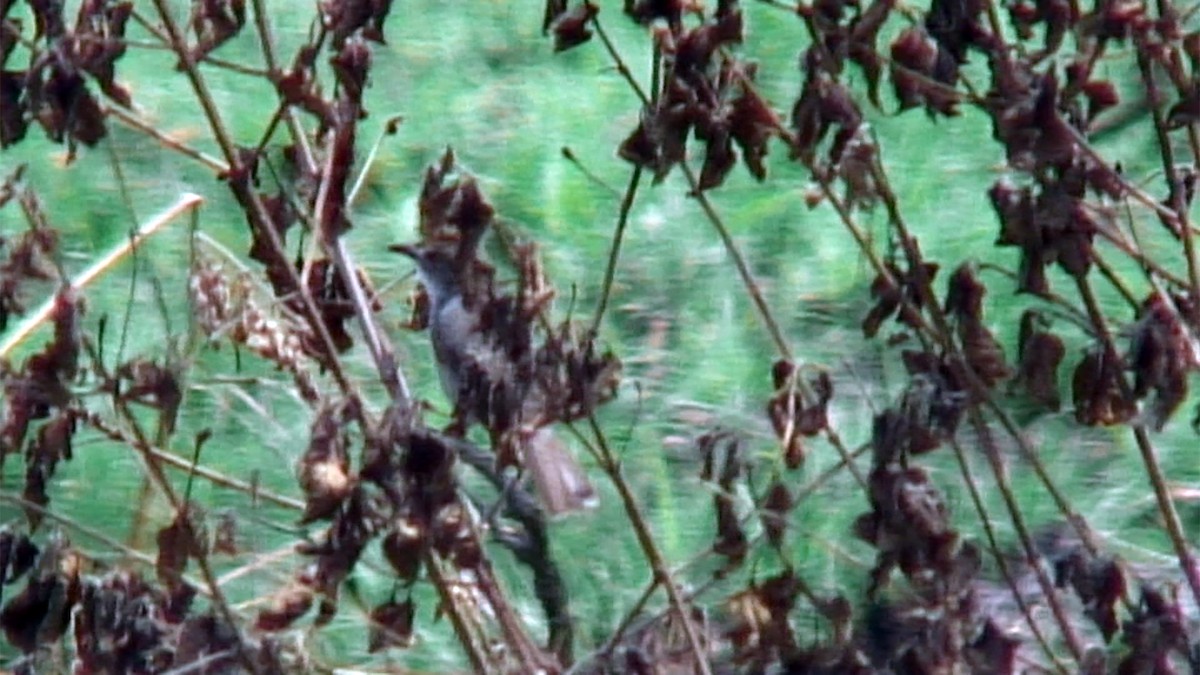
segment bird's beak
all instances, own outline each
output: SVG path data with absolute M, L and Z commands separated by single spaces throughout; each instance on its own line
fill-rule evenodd
M 421 259 L 421 250 L 418 245 L 406 244 L 400 244 L 396 245 L 389 245 L 388 250 L 402 254 L 414 260 L 415 261 Z

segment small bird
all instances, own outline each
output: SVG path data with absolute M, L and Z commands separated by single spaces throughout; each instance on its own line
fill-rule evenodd
M 479 307 L 470 307 L 465 300 L 461 273 L 462 263 L 444 248 L 419 245 L 396 245 L 390 249 L 407 256 L 415 262 L 419 279 L 429 300 L 429 330 L 442 388 L 466 418 L 468 424 L 476 420 L 470 405 L 461 405 L 469 369 L 490 375 L 498 381 L 504 375 L 507 358 L 483 325 Z M 561 440 L 547 426 L 535 426 L 522 430 L 524 462 L 543 506 L 551 517 L 592 508 L 597 504 L 597 496 L 583 469 Z M 538 392 L 526 392 L 524 407 L 531 423 L 537 424 L 536 400 Z

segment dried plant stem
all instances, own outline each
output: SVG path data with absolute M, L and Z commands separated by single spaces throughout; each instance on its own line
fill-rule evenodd
M 1177 556 L 1179 564 L 1188 583 L 1196 605 L 1200 608 L 1200 562 L 1190 548 L 1179 516 L 1153 446 L 1149 438 L 1145 425 L 1138 423 L 1133 428 L 1136 442 L 1147 472 L 1147 477 L 1153 489 L 1160 514 L 1164 518 L 1167 533 Z
M 786 2 L 782 0 L 757 0 L 761 4 L 780 9 L 793 15 L 799 14 L 799 7 L 795 4 L 790 2 Z
M 1190 286 L 1191 297 L 1195 298 L 1200 297 L 1200 270 L 1198 270 L 1197 254 L 1195 241 L 1196 233 L 1191 223 L 1189 214 L 1190 206 L 1184 198 L 1185 192 L 1181 185 L 1178 177 L 1173 177 L 1176 194 L 1172 196 L 1172 203 L 1179 215 L 1181 238 L 1183 239 Z M 1193 170 L 1200 168 L 1200 132 L 1195 124 L 1188 124 L 1187 128 L 1188 142 L 1192 152 Z M 1192 325 L 1200 325 L 1200 308 L 1193 303 L 1191 316 L 1187 317 Z
M 231 174 L 243 174 L 245 170 L 236 147 L 226 127 L 206 84 L 188 50 L 185 40 L 165 0 L 154 0 L 154 4 L 181 64 L 218 144 L 229 165 Z M 325 362 L 338 385 L 348 399 L 358 400 L 357 391 L 336 355 L 337 351 L 329 331 L 311 294 L 301 282 L 294 268 L 286 265 L 287 281 L 297 290 L 306 320 L 316 333 L 322 348 L 329 357 Z M 230 178 L 230 186 L 250 207 L 250 215 L 265 234 L 274 252 L 283 259 L 287 259 L 287 253 L 279 233 L 257 192 L 241 183 L 246 178 Z M 353 406 L 365 428 L 371 427 L 363 406 Z
M 929 336 L 942 345 L 942 349 L 959 361 L 973 395 L 977 396 L 998 419 L 1008 435 L 1016 441 L 1024 459 L 1033 467 L 1036 475 L 1053 498 L 1059 510 L 1078 533 L 1086 548 L 1094 554 L 1098 551 L 1093 536 L 1085 520 L 1077 514 L 1050 477 L 1043 464 L 1009 415 L 994 399 L 986 386 L 966 363 L 961 353 L 955 346 L 929 282 L 921 271 L 921 257 L 903 222 L 893 193 L 881 166 L 877 164 L 872 168 L 891 221 L 897 228 L 909 259 L 910 267 L 918 277 L 925 304 L 939 323 L 937 327 L 929 325 L 922 314 L 914 306 L 908 314 L 918 319 L 918 332 Z M 875 252 L 845 206 L 833 191 L 827 180 L 818 180 L 824 196 L 833 206 L 876 272 L 896 287 L 896 282 Z M 1065 634 L 1073 634 L 1053 588 L 1044 574 L 1039 574 L 1039 582 L 1056 609 L 1055 614 Z M 1004 473 L 997 476 L 1003 483 L 1002 489 L 1010 514 L 1019 513 Z M 1031 561 L 1036 559 L 1032 545 L 1024 528 L 1018 528 L 1018 533 L 1023 531 L 1022 544 Z M 997 454 L 992 470 L 1004 471 Z M 1076 643 L 1074 652 L 1077 662 L 1082 653 Z M 986 432 L 986 423 L 978 417 L 979 427 Z M 809 169 L 816 175 L 815 166 Z M 989 461 L 993 453 L 989 450 Z
M 4 490 L 0 490 L 0 502 L 5 502 L 21 508 L 30 510 L 49 520 L 52 520 L 70 529 L 99 542 L 128 558 L 153 567 L 155 563 L 154 557 L 130 547 L 100 531 L 82 524 L 76 520 L 60 514 L 53 510 Z M 193 584 L 206 595 L 208 594 L 201 584 Z
M 523 623 L 513 609 L 492 568 L 490 560 L 487 556 L 481 556 L 477 564 L 473 566 L 472 570 L 476 576 L 475 582 L 494 612 L 504 638 L 504 642 L 514 653 L 520 665 L 520 672 L 527 673 L 547 672 L 553 665 L 554 659 L 550 657 L 538 647 L 526 632 Z M 480 538 L 478 528 L 473 532 L 476 539 Z M 482 542 L 477 544 L 483 551 Z
M 410 405 L 411 393 L 403 373 L 399 367 L 391 344 L 375 322 L 370 300 L 364 290 L 351 254 L 340 237 L 325 236 L 327 223 L 316 222 L 312 230 L 318 234 L 312 238 L 312 243 L 321 245 L 334 263 L 343 286 L 348 290 L 355 314 L 380 378 L 391 398 L 405 405 Z M 262 0 L 254 0 L 255 20 L 264 56 L 273 75 L 278 74 L 270 25 Z M 281 111 L 293 139 L 300 151 L 300 157 L 308 166 L 309 171 L 316 172 L 315 160 L 303 129 L 290 106 L 283 106 Z M 325 206 L 331 177 L 335 175 L 331 165 L 337 154 L 328 151 L 322 183 L 319 188 L 315 212 L 318 219 L 326 212 Z M 309 297 L 307 279 L 315 256 L 310 255 L 306 258 L 297 287 L 303 295 Z M 347 203 L 352 203 L 355 186 Z M 323 41 L 323 31 L 318 43 Z
M 140 480 L 137 495 L 133 503 L 127 539 L 127 545 L 131 548 L 142 548 L 145 544 L 142 534 L 147 528 L 147 524 L 150 519 L 150 500 L 153 494 L 153 486 L 148 477 L 143 475 Z
M 1007 514 L 1014 527 L 1027 562 L 1034 573 L 1045 600 L 1056 620 L 1073 658 L 1078 663 L 1082 663 L 1085 650 L 1062 604 L 1059 593 L 1044 567 L 1038 563 L 1039 555 L 1021 509 L 1016 499 L 1000 450 L 992 437 L 991 431 L 978 406 L 970 406 L 967 411 L 969 419 L 982 445 L 998 490 L 1005 505 Z M 954 357 L 960 364 L 961 370 L 969 373 L 968 380 L 981 387 L 990 402 L 991 397 L 959 350 L 954 350 Z M 929 288 L 929 279 L 925 279 L 921 284 L 924 288 Z
M 143 476 L 137 500 L 134 506 L 130 524 L 130 543 L 135 546 L 141 546 L 140 537 L 150 512 L 149 501 L 152 494 L 152 485 L 147 476 Z M 156 425 L 152 447 L 162 447 L 168 444 L 174 431 L 176 411 L 166 412 L 160 410 L 156 417 Z M 174 351 L 169 349 L 167 366 L 182 380 L 184 376 L 183 369 L 174 366 L 178 365 Z M 126 325 L 122 333 L 122 352 L 124 344 L 124 337 L 132 312 L 126 312 Z M 192 464 L 198 465 L 200 447 L 197 443 Z M 188 472 L 188 490 L 190 490 L 195 473 Z M 116 362 L 120 364 L 123 360 L 119 350 Z M 185 504 L 189 498 L 189 494 L 184 494 Z M 129 301 L 131 307 L 133 302 L 132 296 Z
M 995 402 L 988 388 L 975 372 L 955 342 L 949 323 L 934 293 L 917 241 L 912 235 L 900 213 L 897 201 L 878 159 L 872 166 L 872 173 L 888 213 L 890 226 L 895 229 L 916 287 L 922 298 L 922 302 L 933 322 L 933 338 L 940 346 L 944 353 L 954 359 L 976 400 L 985 401 L 994 406 Z M 1067 647 L 1076 663 L 1083 663 L 1084 649 L 1062 605 L 1058 592 L 1045 570 L 1037 564 L 1038 555 L 1022 513 L 1013 493 L 999 450 L 992 437 L 990 429 L 978 405 L 970 405 L 967 409 L 968 417 L 981 442 L 1010 519 L 1013 524 L 1028 562 L 1035 573 L 1038 583 L 1066 641 Z M 1005 429 L 1024 447 L 1025 439 L 1015 427 Z
M 253 483 L 234 478 L 202 465 L 195 464 L 190 460 L 157 448 L 150 448 L 148 451 L 151 456 L 162 463 L 187 472 L 224 488 L 243 493 L 255 499 L 259 499 L 286 508 L 302 512 L 305 504 L 299 500 L 262 489 Z M 126 437 L 122 436 L 118 440 L 127 443 Z
M 635 621 L 660 585 L 658 578 L 652 578 L 646 585 L 641 595 L 625 613 L 617 627 L 601 649 L 592 656 L 602 656 L 607 657 L 611 655 L 624 638 L 625 634 Z
M 506 537 L 495 530 L 493 536 L 510 549 L 515 557 L 530 568 L 537 596 L 549 626 L 549 644 L 565 664 L 571 660 L 574 634 L 574 623 L 570 613 L 570 605 L 567 586 L 550 550 L 550 539 L 545 517 L 532 493 L 519 489 L 509 489 L 505 479 L 496 469 L 495 455 L 464 440 L 445 436 L 439 439 L 453 449 L 457 457 L 485 477 L 501 495 L 506 513 L 524 528 L 526 536 L 518 538 Z
M 228 169 L 228 165 L 221 160 L 189 146 L 157 128 L 134 113 L 110 102 L 101 104 L 105 115 L 113 117 L 130 128 L 151 137 L 164 147 L 179 153 L 204 165 L 217 173 L 225 173 Z
M 598 13 L 591 19 L 591 24 L 618 72 L 627 82 L 643 106 L 651 105 L 651 99 L 640 86 L 618 52 L 599 19 Z
M 1200 565 L 1189 547 L 1180 518 L 1144 423 L 1140 420 L 1134 420 L 1131 425 L 1148 480 L 1153 488 L 1158 509 L 1164 521 L 1167 534 L 1175 551 L 1179 565 L 1189 586 L 1198 607 L 1200 607 Z M 1085 277 L 1078 277 L 1077 288 L 1093 323 L 1097 328 L 1106 359 L 1120 360 L 1112 334 L 1100 309 L 1091 285 Z M 1116 378 L 1122 396 L 1132 401 L 1132 392 L 1123 375 Z
M 1177 225 L 1183 244 L 1188 276 L 1188 286 L 1190 297 L 1194 299 L 1200 298 L 1200 272 L 1197 268 L 1194 240 L 1188 213 L 1184 188 L 1175 163 L 1173 150 L 1161 106 L 1162 100 L 1145 45 L 1135 44 L 1136 59 L 1146 91 L 1166 180 L 1169 188 L 1169 203 L 1173 214 L 1171 218 Z M 1193 324 L 1200 323 L 1200 309 L 1196 308 L 1197 302 L 1192 302 L 1192 316 L 1188 317 Z M 1190 138 L 1195 145 L 1194 127 Z M 1160 13 L 1163 6 L 1160 1 Z
M 631 174 L 630 180 L 622 199 L 617 222 L 613 235 L 603 281 L 601 294 L 591 326 L 591 331 L 593 335 L 597 333 L 607 308 L 615 275 L 621 247 L 629 216 L 639 184 L 642 172 L 642 168 L 638 165 Z
M 163 470 L 163 464 L 149 451 L 153 447 L 142 430 L 136 417 L 125 402 L 115 395 L 113 404 L 118 416 L 123 419 L 133 435 L 130 445 L 142 458 L 150 479 L 170 504 L 175 518 L 185 518 L 189 537 L 194 537 L 196 531 L 192 520 L 191 507 L 177 493 Z M 215 572 L 212 568 L 205 548 L 197 542 L 190 542 L 189 546 L 201 575 L 211 594 L 213 605 L 221 618 L 236 634 L 236 648 L 238 659 L 249 672 L 256 674 L 261 672 L 245 643 L 245 639 L 236 616 L 218 582 Z
M 452 582 L 446 578 L 441 565 L 441 561 L 431 550 L 426 554 L 423 566 L 439 596 L 442 610 L 450 619 L 459 643 L 465 651 L 475 673 L 486 673 L 491 672 L 485 646 L 478 644 L 451 588 Z
M 393 115 L 383 122 L 383 127 L 372 144 L 354 182 L 346 197 L 346 203 L 351 206 L 357 203 L 358 196 L 366 182 L 368 176 L 383 143 L 387 137 L 395 134 L 397 129 L 404 119 L 402 115 Z
M 963 354 L 956 346 L 944 314 L 940 309 L 929 280 L 921 271 L 921 255 L 900 214 L 897 201 L 881 165 L 877 164 L 873 168 L 873 174 L 880 188 L 881 197 L 889 213 L 889 220 L 898 230 L 907 257 L 918 279 L 919 288 L 927 307 L 934 322 L 932 327 L 922 318 L 919 328 L 938 342 L 943 350 L 958 361 L 972 395 L 1000 422 L 1006 434 L 1016 442 L 1023 458 L 1034 470 L 1035 474 L 1055 503 L 1060 512 L 1078 533 L 1083 544 L 1093 556 L 1099 551 L 1095 537 L 1085 519 L 1078 514 L 1050 476 L 1043 463 L 1011 416 L 994 398 L 987 386 L 967 363 Z M 914 307 L 910 313 L 918 311 Z
M 835 466 L 839 468 L 843 466 L 847 468 L 855 480 L 864 491 L 869 489 L 868 483 L 866 478 L 853 459 L 857 456 L 851 453 L 846 447 L 837 433 L 832 427 L 825 428 L 825 436 L 828 441 L 836 450 L 841 461 Z
M 1174 220 L 1177 216 L 1174 210 L 1162 204 L 1152 196 L 1136 185 L 1130 182 L 1122 175 L 1109 168 L 1111 175 L 1120 185 L 1123 190 L 1137 202 L 1148 208 L 1157 215 Z M 1079 130 L 1070 125 L 1065 125 L 1064 130 L 1071 135 L 1072 139 L 1083 153 L 1098 164 L 1107 167 L 1108 163 L 1088 141 Z M 1100 228 L 1099 232 L 1107 237 L 1104 228 Z M 1139 255 L 1138 262 L 1145 264 Z M 1135 254 L 1130 252 L 1131 257 Z
M 155 7 L 166 30 L 168 43 L 177 56 L 194 91 L 217 142 L 231 169 L 236 168 L 240 165 L 236 147 L 223 122 L 221 116 L 204 80 L 201 76 L 187 46 L 186 41 L 175 20 L 165 0 L 154 0 Z
M 681 166 L 694 196 L 700 205 L 710 223 L 717 232 L 728 254 L 732 259 L 744 286 L 749 294 L 779 353 L 784 359 L 793 360 L 792 352 L 763 296 L 759 287 L 745 260 L 721 218 L 704 192 L 699 190 L 699 182 L 693 170 L 684 162 Z
M 1049 303 L 1047 311 L 1086 332 L 1091 332 L 1091 328 L 1088 323 L 1086 314 L 1080 309 L 1074 305 L 1065 297 L 1052 291 L 1040 293 L 1035 296 Z M 996 264 L 984 262 L 979 262 L 979 270 L 987 270 L 999 273 L 1015 283 L 1019 282 L 1019 276 L 1011 270 Z
M 594 415 L 589 415 L 588 424 L 596 444 L 587 443 L 587 439 L 572 427 L 572 431 L 583 442 L 593 448 L 593 452 L 600 460 L 600 465 L 616 488 L 629 521 L 633 527 L 639 544 L 651 568 L 655 581 L 665 589 L 669 603 L 679 620 L 695 662 L 696 672 L 705 675 L 712 673 L 706 651 L 687 605 L 678 588 L 662 554 L 659 550 L 636 498 L 622 473 L 621 464 L 612 451 L 601 428 Z
M 184 193 L 176 202 L 148 220 L 125 240 L 115 246 L 70 281 L 70 287 L 77 290 L 83 289 L 140 246 L 145 240 L 185 212 L 197 208 L 203 202 L 203 198 L 196 194 Z M 19 324 L 0 346 L 0 358 L 6 358 L 13 349 L 21 343 L 52 315 L 55 300 L 51 298 Z
M 1007 48 L 1011 46 L 1004 38 L 1004 22 L 1000 17 L 999 12 L 993 0 L 987 0 L 984 4 L 985 10 L 988 17 L 989 25 L 995 39 Z M 1019 54 L 1024 54 L 1023 45 L 1019 44 L 1015 46 Z
M 605 645 L 580 661 L 577 666 L 582 665 L 597 659 L 609 657 L 614 651 L 659 585 L 657 581 L 652 579 L 636 603 L 626 613 L 613 636 Z M 717 574 L 690 590 L 683 598 L 688 603 L 696 602 L 703 595 L 713 588 L 722 580 Z M 817 608 L 820 600 L 803 579 L 795 575 L 795 570 L 788 565 L 797 584 L 798 592 Z M 663 620 L 674 608 L 665 608 L 645 618 L 644 626 Z M 766 537 L 760 533 L 747 542 L 752 547 Z M 705 553 L 712 553 L 711 548 Z M 691 564 L 690 560 L 685 566 Z
M 1053 651 L 1040 627 L 1034 619 L 1030 608 L 1016 582 L 1011 572 L 1005 556 L 999 546 L 992 523 L 974 477 L 962 445 L 956 438 L 951 438 L 950 443 L 972 503 L 983 529 L 989 550 L 1025 621 L 1038 644 L 1058 672 L 1066 675 L 1070 672 Z
M 268 14 L 263 0 L 254 0 L 254 21 L 262 53 L 267 66 L 269 78 L 273 83 L 282 75 L 275 52 L 275 42 Z M 298 151 L 297 155 L 304 164 L 304 170 L 314 173 L 317 167 L 312 150 L 307 137 L 292 107 L 281 104 L 279 111 L 286 121 L 289 131 Z M 318 48 L 324 39 L 324 29 L 322 25 L 320 38 L 316 41 Z
M 1108 263 L 1096 252 L 1092 257 L 1093 262 L 1101 274 L 1117 291 L 1134 312 L 1138 311 L 1140 303 L 1128 286 L 1124 281 Z
M 356 315 L 378 374 L 391 398 L 403 405 L 409 405 L 412 399 L 410 390 L 402 370 L 398 365 L 392 345 L 379 328 L 374 318 L 369 299 L 362 285 L 350 252 L 343 239 L 339 237 L 327 243 L 327 251 L 334 263 L 344 287 L 349 291 Z
M 807 499 L 814 495 L 819 489 L 835 477 L 856 460 L 871 451 L 871 445 L 867 443 L 860 446 L 851 452 L 844 458 L 832 465 L 811 481 L 797 491 L 792 497 L 797 508 Z M 684 573 L 717 554 L 711 546 L 699 552 L 690 559 L 677 566 L 674 572 L 676 575 Z M 738 526 L 743 527 L 754 519 L 761 518 L 762 514 L 761 510 L 755 509 L 740 516 L 738 520 Z M 760 531 L 751 537 L 748 542 L 748 548 L 752 548 L 765 537 L 765 533 Z M 795 523 L 785 522 L 784 527 L 790 530 L 796 527 Z
M 297 552 L 295 545 L 289 543 L 270 552 L 260 553 L 255 553 L 250 561 L 221 575 L 218 579 L 218 583 L 223 587 L 236 580 L 258 570 L 268 568 L 272 565 L 296 556 Z M 262 600 L 251 600 L 239 604 L 235 607 L 240 611 Z M 275 571 L 275 577 L 286 580 L 286 576 Z
M 255 77 L 260 77 L 267 75 L 262 70 L 250 67 L 234 62 L 225 60 L 210 54 L 204 56 L 201 62 L 234 72 Z M 131 13 L 132 18 L 144 29 L 160 41 L 162 45 L 155 45 L 156 48 L 173 50 L 170 39 L 159 27 L 140 13 L 135 7 Z
M 866 258 L 875 274 L 885 280 L 893 288 L 899 288 L 897 280 L 874 249 L 871 240 L 854 219 L 846 205 L 836 193 L 828 179 L 822 178 L 816 180 L 823 198 L 831 204 L 843 225 L 851 235 L 860 251 Z M 924 340 L 930 338 L 935 333 L 922 314 L 914 307 L 908 314 L 915 320 L 919 322 L 917 326 L 919 337 Z M 817 166 L 809 163 L 806 167 L 813 176 L 821 176 Z
M 560 151 L 563 157 L 567 161 L 584 176 L 587 180 L 608 193 L 615 199 L 622 199 L 623 193 L 612 186 L 597 174 L 584 165 L 569 146 L 563 146 Z
M 642 168 L 638 165 L 631 174 L 630 181 L 624 194 L 606 268 L 601 299 L 596 311 L 591 328 L 592 335 L 597 332 L 608 304 L 616 266 L 628 218 L 640 181 Z M 597 14 L 591 18 L 591 24 L 613 63 L 643 106 L 651 106 L 652 98 L 645 93 L 618 52 L 599 19 Z M 652 62 L 656 67 L 659 59 L 656 45 Z M 651 95 L 656 95 L 658 89 L 654 88 Z

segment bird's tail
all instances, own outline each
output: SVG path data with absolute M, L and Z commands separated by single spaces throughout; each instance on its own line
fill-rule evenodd
M 544 508 L 553 517 L 594 508 L 598 503 L 598 497 L 582 466 L 558 436 L 549 427 L 538 428 L 529 438 L 525 450 L 525 466 L 532 479 L 536 491 Z

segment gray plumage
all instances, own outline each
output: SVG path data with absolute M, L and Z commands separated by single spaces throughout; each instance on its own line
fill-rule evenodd
M 461 402 L 466 372 L 481 373 L 485 382 L 496 383 L 503 381 L 511 365 L 483 328 L 479 308 L 469 307 L 465 302 L 459 263 L 444 250 L 418 246 L 400 246 L 393 249 L 412 258 L 429 301 L 429 331 L 442 387 L 447 396 L 457 405 Z M 588 508 L 596 505 L 596 494 L 581 466 L 559 438 L 546 427 L 522 429 L 524 462 L 545 508 L 552 516 Z M 527 405 L 534 403 L 539 392 L 525 392 Z M 472 411 L 465 409 L 466 422 L 474 422 Z

